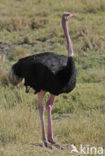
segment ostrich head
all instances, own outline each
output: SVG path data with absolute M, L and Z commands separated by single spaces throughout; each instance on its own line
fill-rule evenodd
M 71 14 L 70 12 L 64 12 L 62 16 L 62 20 L 67 21 L 71 18 L 75 16 L 75 14 Z

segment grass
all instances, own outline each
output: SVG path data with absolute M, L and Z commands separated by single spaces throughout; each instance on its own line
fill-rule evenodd
M 63 0 L 55 0 L 51 1 L 45 0 L 37 0 L 33 1 L 23 0 L 10 0 L 9 2 L 6 0 L 0 0 L 0 156 L 34 156 L 45 155 L 43 156 L 55 155 L 66 156 L 70 155 L 71 147 L 72 143 L 79 147 L 80 144 L 98 147 L 101 146 L 105 148 L 105 121 L 104 123 L 105 115 L 105 43 L 104 45 L 105 37 L 104 35 L 105 31 L 105 1 L 103 0 Z M 64 150 L 62 151 L 55 148 L 51 150 L 41 147 L 41 131 L 40 120 L 37 105 L 37 95 L 34 95 L 32 89 L 30 94 L 26 94 L 22 83 L 19 87 L 13 87 L 8 81 L 7 74 L 10 67 L 14 63 L 20 58 L 28 55 L 35 54 L 46 51 L 52 51 L 58 54 L 62 54 L 67 55 L 65 40 L 60 22 L 63 11 L 69 11 L 75 13 L 76 17 L 69 21 L 69 29 L 73 43 L 75 55 L 75 59 L 77 70 L 77 86 L 71 93 L 58 96 L 56 98 L 52 114 L 53 122 L 54 138 L 64 146 Z M 44 106 L 49 95 L 47 92 L 44 102 Z M 45 113 L 45 118 L 47 119 L 47 113 Z M 47 127 L 47 121 L 46 122 Z

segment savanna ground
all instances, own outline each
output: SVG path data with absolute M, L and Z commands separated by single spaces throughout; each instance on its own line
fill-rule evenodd
M 0 156 L 48 156 L 70 156 L 71 144 L 75 144 L 78 149 L 80 144 L 98 147 L 100 146 L 105 148 L 105 0 L 33 0 L 0 0 Z M 55 148 L 52 150 L 39 146 L 41 145 L 41 128 L 39 115 L 37 107 L 37 95 L 33 95 L 33 91 L 29 94 L 25 94 L 25 89 L 22 84 L 18 87 L 14 87 L 8 82 L 7 73 L 12 64 L 16 62 L 20 58 L 31 54 L 35 54 L 46 51 L 52 51 L 58 54 L 62 54 L 67 55 L 67 52 L 65 38 L 60 24 L 61 16 L 64 11 L 68 11 L 76 14 L 76 17 L 70 20 L 69 24 L 69 28 L 73 44 L 77 69 L 77 85 L 74 91 L 69 94 L 63 94 L 57 97 L 56 98 L 52 113 L 53 119 L 54 139 L 65 147 L 63 151 Z M 46 102 L 49 94 L 47 94 L 44 102 Z

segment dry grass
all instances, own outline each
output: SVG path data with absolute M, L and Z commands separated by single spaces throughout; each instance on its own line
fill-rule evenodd
M 16 46 L 15 49 L 13 49 L 10 53 L 8 58 L 10 59 L 8 60 L 19 60 L 21 58 L 25 57 L 29 55 L 29 50 L 25 49 L 27 48 L 21 48 L 23 47 Z M 28 38 L 24 38 L 24 42 L 23 40 L 24 44 L 25 42 L 29 42 Z
M 3 85 L 9 85 L 8 75 L 8 71 L 4 71 L 0 70 L 0 83 Z
M 70 152 L 72 143 L 78 146 L 81 144 L 88 144 L 91 146 L 101 146 L 105 148 L 105 126 L 104 122 L 105 116 L 105 50 L 105 43 L 104 45 L 105 37 L 105 17 L 104 13 L 105 9 L 105 0 L 55 0 L 51 1 L 35 0 L 36 1 L 28 0 L 0 0 L 0 73 L 0 156 L 37 156 L 41 155 L 46 156 L 67 156 L 71 155 Z M 7 72 L 12 64 L 16 62 L 20 58 L 33 54 L 45 51 L 53 51 L 58 54 L 62 54 L 67 55 L 65 40 L 60 22 L 61 16 L 64 11 L 69 11 L 75 13 L 77 16 L 70 21 L 69 26 L 75 54 L 75 58 L 77 69 L 77 85 L 75 90 L 69 94 L 64 94 L 56 97 L 55 103 L 52 114 L 53 119 L 54 135 L 55 140 L 60 143 L 65 147 L 63 151 L 56 149 L 50 150 L 41 146 L 41 128 L 39 115 L 37 107 L 37 97 L 33 93 L 27 94 L 25 92 L 25 88 L 20 85 L 15 88 L 8 83 Z M 48 93 L 45 98 L 44 103 L 47 101 Z M 47 119 L 47 114 L 45 114 L 45 118 Z
M 31 108 L 27 105 L 22 106 L 20 104 L 13 108 L 14 109 L 10 109 L 4 110 L 6 109 L 1 108 L 2 111 L 0 117 L 1 128 L 0 131 L 1 134 L 0 138 L 1 142 L 0 154 L 6 155 L 10 156 L 15 154 L 15 155 L 19 156 L 20 155 L 35 155 L 39 156 L 39 154 L 48 155 L 56 155 L 54 156 L 60 155 L 65 156 L 70 155 L 71 147 L 72 143 L 78 146 L 82 143 L 84 145 L 88 143 L 91 146 L 104 146 L 105 135 L 101 132 L 104 128 L 103 121 L 104 123 L 104 114 L 98 113 L 100 112 L 92 111 L 88 111 L 84 113 L 78 111 L 77 113 L 73 114 L 66 116 L 68 115 L 60 115 L 60 118 L 53 120 L 54 132 L 54 139 L 61 143 L 64 148 L 64 150 L 62 151 L 55 148 L 54 147 L 52 151 L 43 147 L 42 146 L 40 133 L 41 135 L 41 132 L 40 121 L 38 112 L 33 110 L 33 108 Z

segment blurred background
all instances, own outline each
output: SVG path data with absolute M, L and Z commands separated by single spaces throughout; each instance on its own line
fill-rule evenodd
M 56 140 L 64 145 L 66 149 L 62 152 L 62 156 L 70 155 L 70 146 L 72 142 L 78 146 L 80 144 L 87 144 L 95 146 L 101 146 L 105 148 L 105 75 L 105 0 L 33 0 L 0 0 L 0 156 L 24 156 L 43 155 L 47 156 L 52 155 L 59 156 L 61 152 L 54 149 L 52 153 L 47 149 L 36 146 L 36 143 L 40 143 L 41 137 L 41 130 L 39 116 L 37 108 L 37 95 L 34 95 L 32 90 L 29 95 L 25 93 L 25 89 L 22 84 L 14 88 L 8 81 L 8 71 L 13 63 L 15 63 L 18 59 L 26 56 L 43 52 L 49 51 L 59 54 L 67 55 L 66 41 L 62 30 L 61 21 L 61 16 L 64 11 L 75 13 L 76 17 L 71 19 L 68 24 L 70 34 L 73 44 L 74 54 L 77 70 L 77 86 L 74 91 L 69 94 L 63 94 L 57 97 L 56 98 L 53 110 L 54 135 Z M 44 102 L 46 102 L 49 95 L 47 94 Z

